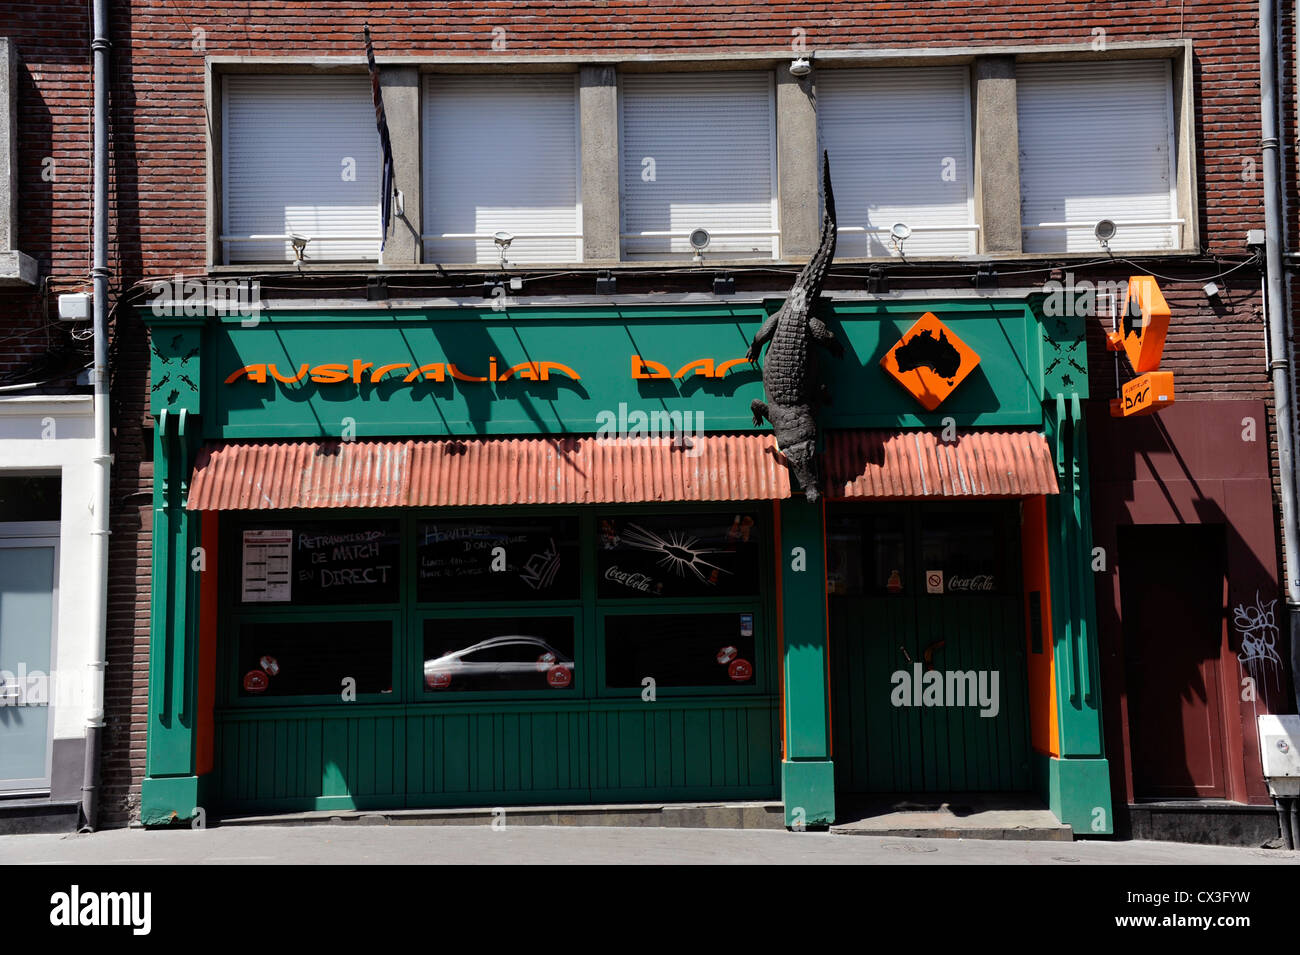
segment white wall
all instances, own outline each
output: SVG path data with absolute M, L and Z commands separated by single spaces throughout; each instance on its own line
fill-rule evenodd
M 52 698 L 55 738 L 82 738 L 90 704 L 90 664 L 96 643 L 96 613 L 86 598 L 94 548 L 92 507 L 94 483 L 93 397 L 86 395 L 67 396 L 0 396 L 0 472 L 60 471 L 62 477 L 61 492 L 59 586 Z

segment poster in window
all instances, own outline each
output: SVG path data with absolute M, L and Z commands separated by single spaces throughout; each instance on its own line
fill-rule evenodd
M 243 532 L 241 588 L 242 601 L 247 603 L 286 602 L 291 599 L 292 531 L 288 529 L 250 529 Z
M 760 535 L 756 514 L 745 512 L 720 512 L 707 514 L 614 516 L 601 515 L 598 530 L 598 561 L 599 593 L 601 597 L 661 598 L 752 595 L 759 591 Z
M 537 601 L 578 598 L 579 588 L 579 566 L 577 519 L 556 517 L 522 518 L 422 520 L 417 526 L 417 594 L 421 602 L 490 600 Z

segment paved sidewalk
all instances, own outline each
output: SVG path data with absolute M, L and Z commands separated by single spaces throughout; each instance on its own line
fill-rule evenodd
M 0 837 L 0 864 L 305 864 L 482 863 L 519 864 L 587 863 L 592 864 L 1044 864 L 1049 865 L 1188 864 L 1300 865 L 1300 852 L 1156 842 L 1018 842 L 954 839 L 915 839 L 756 830 L 514 826 L 498 829 L 482 826 L 339 825 L 226 827 L 201 830 L 114 830 L 87 835 L 21 835 Z

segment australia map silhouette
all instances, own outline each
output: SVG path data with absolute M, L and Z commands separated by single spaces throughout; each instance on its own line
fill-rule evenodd
M 933 331 L 921 331 L 896 349 L 895 356 L 900 372 L 906 372 L 922 367 L 927 367 L 942 378 L 948 379 L 950 384 L 961 366 L 961 356 L 957 349 L 948 341 L 945 331 L 940 329 L 936 338 Z

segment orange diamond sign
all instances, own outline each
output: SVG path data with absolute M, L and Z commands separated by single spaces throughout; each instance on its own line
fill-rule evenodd
M 912 326 L 881 360 L 882 367 L 893 377 L 927 410 L 934 411 L 979 364 L 980 357 L 932 313 L 927 312 Z

